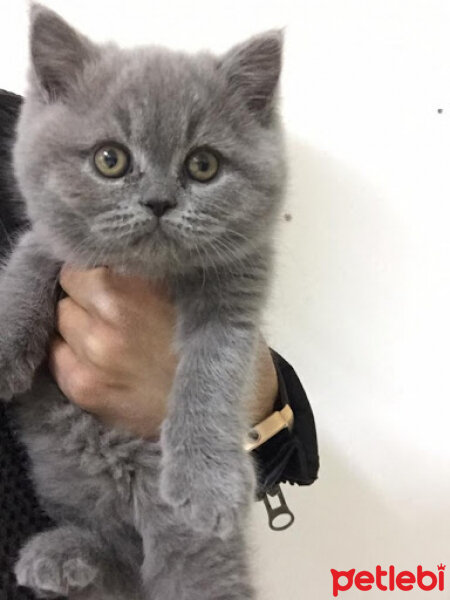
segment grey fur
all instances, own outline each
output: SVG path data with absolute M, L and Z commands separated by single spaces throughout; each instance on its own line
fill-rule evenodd
M 251 390 L 257 330 L 270 276 L 271 233 L 281 201 L 285 177 L 281 135 L 276 110 L 276 91 L 281 65 L 281 34 L 276 30 L 256 37 L 218 58 L 206 52 L 192 55 L 151 47 L 123 50 L 112 44 L 97 46 L 74 30 L 53 12 L 33 4 L 31 18 L 31 63 L 28 92 L 20 117 L 14 154 L 15 171 L 32 226 L 19 242 L 0 276 L 0 396 L 10 400 L 32 461 L 32 471 L 40 501 L 59 526 L 28 541 L 15 568 L 18 581 L 42 597 L 64 594 L 85 600 L 242 600 L 254 598 L 248 567 L 244 526 L 253 493 L 253 467 L 242 446 L 246 424 L 244 398 Z M 42 365 L 52 328 L 59 268 L 66 262 L 86 267 L 104 265 L 118 271 L 167 281 L 177 307 L 176 342 L 180 360 L 160 442 L 150 442 L 107 427 L 65 399 Z M 105 179 L 93 170 L 92 157 L 95 146 L 103 140 L 116 140 L 131 149 L 134 170 L 121 179 Z M 186 155 L 194 148 L 208 145 L 222 156 L 219 174 L 209 183 L 193 182 L 182 169 Z M 177 205 L 162 217 L 156 230 L 156 218 L 138 201 L 174 201 Z

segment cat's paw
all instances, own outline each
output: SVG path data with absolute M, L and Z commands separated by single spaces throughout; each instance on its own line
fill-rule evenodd
M 204 460 L 187 459 L 186 455 L 166 456 L 163 461 L 160 484 L 160 492 L 163 500 L 173 507 L 177 516 L 189 527 L 205 535 L 214 535 L 225 539 L 239 526 L 248 510 L 254 492 L 254 470 L 248 458 L 237 453 L 232 456 L 223 457 L 222 462 L 210 461 L 205 455 Z
M 32 589 L 39 598 L 50 598 L 63 595 L 84 589 L 93 582 L 97 574 L 97 569 L 85 562 L 80 558 L 70 558 L 61 564 L 52 558 L 44 557 L 36 557 L 32 560 L 19 560 L 15 568 L 15 573 L 18 585 L 27 587 Z
M 98 569 L 89 563 L 85 556 L 69 556 L 65 553 L 61 553 L 59 548 L 50 549 L 40 548 L 34 538 L 22 551 L 14 570 L 18 584 L 32 589 L 38 598 L 52 598 L 82 590 L 90 585 L 95 579 L 98 573 Z
M 29 390 L 31 387 L 35 373 L 45 356 L 45 350 L 40 348 L 35 348 L 31 344 L 22 349 L 19 345 L 15 348 L 0 348 L 0 399 L 7 400 L 11 400 L 13 396 L 21 394 Z

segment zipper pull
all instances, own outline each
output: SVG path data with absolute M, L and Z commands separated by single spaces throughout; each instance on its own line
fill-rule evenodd
M 295 517 L 287 505 L 285 498 L 281 490 L 280 485 L 276 485 L 265 493 L 263 500 L 267 511 L 270 528 L 275 531 L 282 531 L 288 528 L 293 524 Z M 276 498 L 277 500 L 272 507 L 272 505 L 269 498 Z

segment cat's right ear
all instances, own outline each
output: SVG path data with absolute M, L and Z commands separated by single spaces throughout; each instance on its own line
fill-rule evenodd
M 265 33 L 254 36 L 247 41 L 234 47 L 223 56 L 220 62 L 220 68 L 227 78 L 230 92 L 238 92 L 246 102 L 249 109 L 261 123 L 266 124 L 270 122 L 276 99 L 276 91 L 281 72 L 283 40 L 283 30 L 272 30 Z
M 32 67 L 31 80 L 32 85 L 37 86 L 46 101 L 50 102 L 63 98 L 67 95 L 87 62 L 94 60 L 98 53 L 98 49 L 93 43 L 70 26 L 58 15 L 53 11 L 37 3 L 32 3 L 30 10 L 30 50 Z

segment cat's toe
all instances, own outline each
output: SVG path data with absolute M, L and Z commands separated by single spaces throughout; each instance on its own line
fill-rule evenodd
M 73 558 L 68 560 L 63 564 L 62 573 L 63 578 L 67 583 L 69 589 L 81 589 L 86 587 L 92 583 L 96 577 L 98 572 L 98 569 L 85 562 L 82 558 Z
M 43 598 L 50 598 L 54 597 L 60 593 L 64 594 L 67 590 L 61 588 L 61 582 L 60 571 L 57 564 L 50 559 L 44 558 L 39 558 L 32 561 L 24 560 L 20 560 L 15 568 L 16 579 L 19 586 L 27 587 L 33 589 L 37 596 Z
M 184 505 L 177 509 L 178 513 L 189 527 L 205 536 L 210 536 L 219 537 L 225 539 L 235 531 L 244 513 L 244 507 L 221 504 L 217 498 L 209 499 L 194 497 Z
M 171 465 L 165 465 L 161 472 L 160 485 L 160 493 L 163 500 L 172 507 L 178 507 L 186 504 L 189 498 L 189 491 L 192 483 L 187 475 L 186 470 L 182 473 L 173 462 Z

